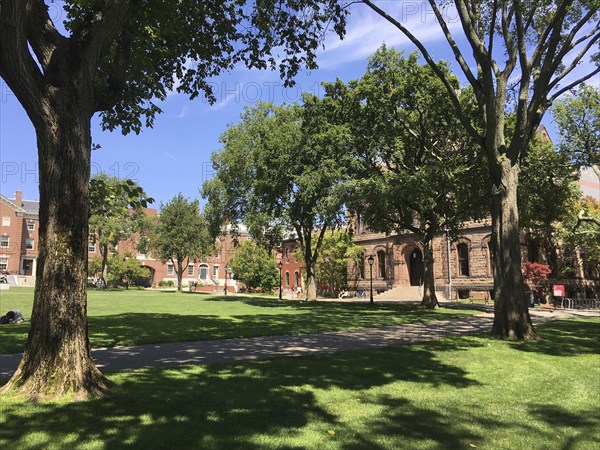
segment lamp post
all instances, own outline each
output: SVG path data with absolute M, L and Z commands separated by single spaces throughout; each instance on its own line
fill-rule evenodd
M 282 269 L 283 265 L 281 261 L 279 261 L 277 265 L 277 267 L 279 270 L 279 300 L 282 300 Z
M 373 294 L 373 281 L 372 270 L 374 262 L 374 258 L 371 254 L 368 258 L 368 262 L 370 267 L 370 303 L 372 304 L 374 303 Z

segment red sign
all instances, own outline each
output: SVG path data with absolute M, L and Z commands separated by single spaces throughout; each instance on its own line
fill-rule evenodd
M 565 286 L 563 285 L 553 285 L 553 296 L 558 297 L 565 297 Z

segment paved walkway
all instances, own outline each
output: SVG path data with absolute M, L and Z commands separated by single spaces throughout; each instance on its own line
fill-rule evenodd
M 145 368 L 166 368 L 189 364 L 201 364 L 217 362 L 229 362 L 304 356 L 319 353 L 330 353 L 340 351 L 400 346 L 418 342 L 423 342 L 451 336 L 476 335 L 490 330 L 493 322 L 493 313 L 485 312 L 479 315 L 453 320 L 422 322 L 397 326 L 291 336 L 277 336 L 177 343 L 154 344 L 126 347 L 117 347 L 92 350 L 92 354 L 99 368 L 105 373 L 134 370 Z M 599 311 L 551 311 L 537 310 L 531 312 L 534 323 L 569 317 L 579 317 L 600 316 Z M 0 355 L 0 379 L 8 378 L 15 372 L 23 354 Z

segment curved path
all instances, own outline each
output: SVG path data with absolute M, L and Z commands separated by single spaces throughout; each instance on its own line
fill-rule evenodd
M 92 354 L 99 368 L 105 373 L 133 370 L 147 368 L 165 368 L 191 364 L 198 364 L 304 356 L 319 353 L 329 353 L 339 351 L 399 346 L 453 336 L 476 335 L 490 331 L 493 320 L 493 313 L 486 312 L 462 319 L 413 323 L 396 326 L 290 336 L 268 336 L 247 338 L 176 343 L 151 344 L 137 346 L 105 348 L 92 350 Z M 561 318 L 599 316 L 599 311 L 560 311 L 531 311 L 534 322 L 538 323 Z M 0 379 L 6 379 L 14 373 L 23 354 L 16 354 L 0 355 Z

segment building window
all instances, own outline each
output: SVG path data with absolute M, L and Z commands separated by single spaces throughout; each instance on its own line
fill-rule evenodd
M 0 247 L 5 248 L 9 247 L 9 236 L 1 236 L 0 239 Z
M 168 263 L 167 266 L 167 275 L 171 275 L 170 276 L 174 275 L 174 265 L 170 263 Z
M 288 286 L 290 285 L 290 276 L 289 272 L 286 272 L 285 275 L 285 285 Z
M 359 255 L 358 266 L 358 273 L 359 279 L 365 279 L 365 256 L 364 252 Z
M 188 274 L 189 276 L 193 276 L 194 274 L 194 265 L 192 264 L 188 264 Z
M 27 229 L 30 230 L 35 230 L 35 222 L 31 221 L 28 221 L 27 224 Z
M 207 280 L 208 276 L 208 266 L 206 265 L 200 265 L 199 268 L 199 278 L 202 280 Z
M 457 245 L 459 268 L 458 275 L 467 277 L 470 275 L 469 266 L 469 249 L 467 244 L 463 243 Z
M 214 278 L 218 278 L 219 272 L 219 265 L 214 265 L 213 268 L 213 276 Z
M 93 253 L 94 253 L 96 249 L 96 245 L 95 242 L 88 242 L 88 252 Z
M 287 249 L 286 247 L 285 254 L 285 259 L 286 263 L 289 263 L 290 261 L 290 251 L 289 246 Z
M 377 252 L 378 261 L 379 277 L 385 279 L 386 277 L 386 270 L 385 255 L 385 251 L 381 250 Z
M 4 257 L 0 256 L 0 270 L 7 270 L 8 264 L 8 257 Z
M 26 239 L 25 242 L 25 248 L 28 250 L 33 250 L 34 246 L 34 240 L 32 239 Z
M 296 286 L 300 285 L 300 275 L 298 271 L 296 271 L 295 273 L 294 271 L 294 276 L 295 284 Z
M 11 219 L 10 216 L 3 216 L 2 219 L 2 226 L 10 226 Z

